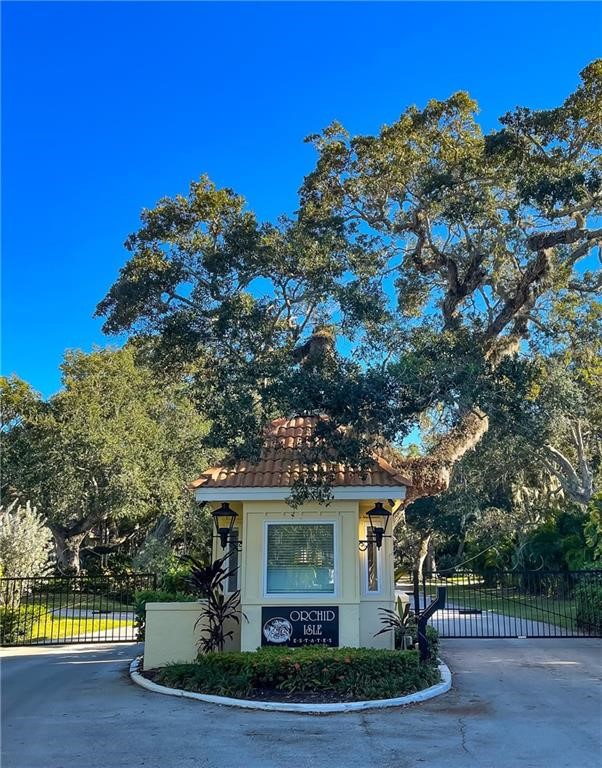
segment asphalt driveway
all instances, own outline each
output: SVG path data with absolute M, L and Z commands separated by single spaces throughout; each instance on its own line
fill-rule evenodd
M 545 768 L 595 768 L 602 764 L 601 640 L 447 640 L 442 652 L 454 675 L 454 687 L 448 694 L 424 704 L 391 710 L 319 716 L 241 711 L 153 694 L 130 683 L 127 673 L 128 661 L 140 650 L 135 644 L 8 650 L 2 651 L 2 768 L 289 768 Z

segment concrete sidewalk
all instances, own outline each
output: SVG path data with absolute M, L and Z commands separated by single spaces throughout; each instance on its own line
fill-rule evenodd
M 444 640 L 443 655 L 455 675 L 452 692 L 425 704 L 402 709 L 324 716 L 239 711 L 150 693 L 131 684 L 127 672 L 128 660 L 141 650 L 139 645 L 87 646 L 5 650 L 2 655 L 2 768 L 285 768 L 518 768 L 594 768 L 602 763 L 601 747 L 602 703 L 600 687 L 602 640 Z

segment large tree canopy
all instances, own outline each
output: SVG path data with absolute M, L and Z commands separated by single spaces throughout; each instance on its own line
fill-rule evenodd
M 125 242 L 131 257 L 98 310 L 108 332 L 127 332 L 147 339 L 157 360 L 187 367 L 213 420 L 212 440 L 247 452 L 266 418 L 292 412 L 328 413 L 332 418 L 327 443 L 335 445 L 342 458 L 357 461 L 376 436 L 398 441 L 418 423 L 430 432 L 431 457 L 411 464 L 420 494 L 445 488 L 451 465 L 480 440 L 495 409 L 512 409 L 522 398 L 532 374 L 529 352 L 550 342 L 550 323 L 567 305 L 575 316 L 590 311 L 601 277 L 592 270 L 596 247 L 602 243 L 599 217 L 602 199 L 602 60 L 583 69 L 580 86 L 558 107 L 537 112 L 521 106 L 500 118 L 500 128 L 485 135 L 476 120 L 477 106 L 465 92 L 409 110 L 374 136 L 351 136 L 337 123 L 310 139 L 319 153 L 315 168 L 302 183 L 298 213 L 271 223 L 259 223 L 242 198 L 229 189 L 217 189 L 206 177 L 192 184 L 188 195 L 166 198 L 142 214 L 142 227 Z M 352 428 L 341 437 L 337 424 Z
M 599 527 L 598 509 L 602 476 L 602 390 L 601 307 L 595 304 L 585 316 L 575 315 L 564 307 L 560 316 L 547 318 L 555 333 L 554 350 L 533 356 L 529 366 L 516 369 L 523 378 L 521 399 L 514 402 L 512 409 L 492 407 L 489 428 L 476 451 L 467 453 L 455 467 L 448 491 L 435 498 L 420 498 L 405 511 L 405 527 L 398 531 L 397 551 L 404 563 L 420 570 L 427 557 L 437 551 L 437 565 L 441 568 L 462 564 L 472 567 L 525 566 L 553 568 L 590 567 L 598 555 L 595 549 Z
M 30 499 L 47 520 L 56 540 L 59 566 L 79 569 L 79 549 L 92 530 L 104 527 L 115 539 L 139 526 L 143 532 L 163 516 L 175 521 L 190 508 L 191 500 L 187 485 L 205 463 L 206 453 L 202 443 L 208 426 L 190 399 L 187 386 L 156 374 L 136 362 L 133 348 L 127 347 L 120 350 L 100 350 L 88 355 L 78 352 L 68 353 L 63 364 L 63 389 L 47 401 L 41 400 L 21 379 L 2 379 L 2 394 L 10 409 L 2 433 L 2 496 Z

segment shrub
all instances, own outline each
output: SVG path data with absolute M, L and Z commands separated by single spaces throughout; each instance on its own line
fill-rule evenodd
M 432 664 L 421 665 L 416 651 L 395 651 L 358 648 L 323 648 L 314 646 L 306 648 L 266 648 L 253 652 L 226 652 L 201 655 L 195 663 L 169 665 L 158 672 L 156 680 L 169 686 L 210 694 L 246 697 L 272 691 L 288 693 L 323 693 L 333 695 L 342 700 L 388 698 L 408 694 L 437 683 L 440 679 L 438 668 Z
M 101 578 L 106 576 L 121 577 L 125 577 L 131 574 L 134 569 L 131 555 L 124 551 L 113 551 L 109 552 L 106 558 L 98 556 L 97 551 L 84 549 L 80 552 L 81 573 L 87 577 L 96 578 Z
M 435 663 L 439 656 L 440 640 L 438 631 L 433 627 L 427 624 L 426 633 L 428 656 L 427 662 L 431 663 Z
M 133 558 L 132 564 L 135 571 L 147 573 L 157 573 L 160 577 L 178 565 L 178 558 L 171 546 L 168 540 L 150 536 L 141 548 Z
M 588 632 L 598 634 L 602 633 L 602 584 L 589 584 L 583 583 L 576 587 L 574 595 L 576 603 L 576 620 L 578 626 Z
M 37 577 L 45 574 L 50 570 L 53 550 L 53 539 L 51 531 L 29 501 L 23 506 L 17 505 L 16 501 L 5 508 L 0 507 L 0 565 L 3 577 Z
M 184 564 L 179 563 L 167 569 L 169 570 L 161 575 L 159 580 L 161 588 L 165 591 L 174 593 L 175 592 L 192 594 L 192 589 L 189 583 L 190 567 Z
M 30 605 L 30 606 L 21 605 L 21 606 L 12 607 L 4 606 L 0 607 L 0 645 L 8 645 L 27 642 L 31 637 L 34 626 L 45 608 L 41 606 Z
M 134 603 L 135 623 L 137 631 L 137 639 L 140 641 L 144 640 L 145 630 L 146 602 L 193 602 L 197 599 L 189 594 L 181 592 L 170 592 L 162 590 L 150 590 L 135 591 L 134 598 Z

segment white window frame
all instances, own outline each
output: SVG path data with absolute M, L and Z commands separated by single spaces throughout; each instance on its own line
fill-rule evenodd
M 376 562 L 378 590 L 369 590 L 369 570 L 368 547 L 362 552 L 363 560 L 363 580 L 362 578 L 364 596 L 370 597 L 382 594 L 383 590 L 383 546 L 379 550 L 374 543 L 376 551 Z M 366 523 L 364 531 L 364 535 L 365 541 L 369 539 L 370 524 Z
M 305 600 L 310 599 L 316 601 L 336 598 L 339 593 L 339 552 L 338 539 L 339 535 L 338 528 L 338 519 L 294 520 L 288 519 L 268 520 L 264 521 L 263 551 L 262 556 L 263 582 L 263 598 L 278 601 L 285 599 L 291 600 L 300 599 Z M 268 593 L 267 588 L 267 561 L 268 527 L 275 525 L 316 525 L 319 524 L 329 524 L 333 526 L 334 592 L 322 592 Z

